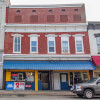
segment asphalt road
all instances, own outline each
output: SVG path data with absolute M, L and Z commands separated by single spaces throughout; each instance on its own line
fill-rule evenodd
M 86 100 L 86 99 L 80 98 L 79 98 L 76 96 L 71 96 L 73 97 L 69 96 L 44 96 L 37 95 L 33 96 L 0 96 L 0 100 Z M 100 100 L 100 95 L 99 97 L 95 97 L 92 99 L 87 99 L 88 100 Z

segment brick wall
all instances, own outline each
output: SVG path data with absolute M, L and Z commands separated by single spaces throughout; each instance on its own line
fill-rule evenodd
M 65 7 L 55 8 L 7 8 L 7 17 L 8 17 L 6 21 L 8 22 L 6 23 L 15 23 L 28 24 L 33 23 L 33 24 L 37 23 L 38 24 L 42 23 L 42 24 L 46 23 L 44 24 L 48 23 L 85 23 L 86 21 L 85 10 L 84 6 L 80 7 L 67 7 L 63 8 Z M 32 16 L 33 15 L 37 15 L 38 19 L 38 21 L 36 21 L 31 22 L 31 20 L 30 20 Z M 60 17 L 61 15 L 66 16 L 68 17 L 67 20 L 67 21 L 62 21 L 61 22 Z M 48 20 L 47 19 L 48 14 L 50 16 L 54 16 L 54 22 L 52 20 L 52 22 Z M 18 22 L 14 21 L 17 19 L 15 17 L 17 16 L 21 16 L 22 20 L 23 21 Z M 74 16 L 76 15 L 75 19 L 76 19 L 78 20 L 74 20 Z M 78 19 L 80 18 L 81 20 L 79 21 Z M 76 10 L 74 9 L 78 9 L 78 11 Z M 81 17 L 81 18 L 79 17 L 80 15 Z M 65 16 L 65 20 L 66 20 L 66 18 Z M 20 13 L 19 11 L 20 9 Z M 37 18 L 35 19 L 37 20 Z
M 90 49 L 89 44 L 88 33 L 86 32 L 78 32 L 80 33 L 76 32 L 70 32 L 66 33 L 62 32 L 64 33 L 18 33 L 16 34 L 21 34 L 25 36 L 23 38 L 22 36 L 21 43 L 21 53 L 24 54 L 30 54 L 30 37 L 27 36 L 31 34 L 37 34 L 41 36 L 39 37 L 38 38 L 38 50 L 39 54 L 47 54 L 47 37 L 45 37 L 45 35 L 50 34 L 60 35 L 63 34 L 68 34 L 72 35 L 77 34 L 85 34 L 84 38 L 83 36 L 84 50 L 85 54 L 90 54 Z M 7 54 L 13 54 L 13 37 L 10 35 L 15 34 L 17 33 L 5 33 L 5 38 L 4 53 Z M 70 37 L 69 38 L 70 50 L 70 54 L 75 54 L 75 41 L 73 36 L 72 36 Z M 57 36 L 59 37 L 55 37 L 56 41 L 55 39 L 56 43 L 56 54 L 61 54 L 61 37 Z

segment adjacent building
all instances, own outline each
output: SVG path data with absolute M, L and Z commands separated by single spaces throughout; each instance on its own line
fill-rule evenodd
M 0 0 L 0 89 L 2 89 L 3 77 L 3 61 L 4 47 L 4 36 L 5 32 L 4 29 L 6 17 L 6 6 L 10 3 L 9 0 Z
M 27 89 L 31 89 L 36 91 L 41 90 L 69 90 L 72 85 L 77 83 L 84 82 L 88 80 L 93 77 L 93 70 L 95 70 L 95 66 L 92 64 L 91 59 L 89 41 L 86 18 L 84 4 L 67 4 L 65 5 L 31 5 L 33 6 L 27 5 L 11 5 L 7 7 L 6 18 L 5 34 L 4 49 L 4 63 L 3 67 L 4 73 L 4 85 L 6 89 L 11 90 L 18 89 L 22 90 Z
M 90 48 L 92 57 L 92 61 L 95 66 L 96 66 L 96 70 L 94 72 L 94 77 L 99 77 L 100 75 L 100 22 L 91 22 L 93 21 L 89 22 L 88 29 L 89 38 L 90 44 Z

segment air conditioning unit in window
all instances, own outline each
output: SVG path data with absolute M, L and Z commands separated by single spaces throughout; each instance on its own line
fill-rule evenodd
M 65 54 L 68 54 L 68 50 L 63 50 L 64 55 Z

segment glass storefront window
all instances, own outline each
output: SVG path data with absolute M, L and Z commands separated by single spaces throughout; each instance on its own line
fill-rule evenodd
M 34 82 L 34 73 L 32 72 L 11 72 L 11 81 L 27 81 Z

